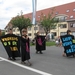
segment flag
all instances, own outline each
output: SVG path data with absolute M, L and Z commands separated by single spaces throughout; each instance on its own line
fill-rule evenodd
M 36 36 L 35 40 L 36 38 L 36 50 L 40 51 L 41 50 L 46 50 L 46 41 L 45 37 L 47 36 Z
M 16 57 L 20 57 L 20 44 L 19 37 L 13 34 L 7 34 L 3 36 L 1 36 L 1 41 L 9 57 L 12 57 L 12 50 L 14 53 L 15 58 Z

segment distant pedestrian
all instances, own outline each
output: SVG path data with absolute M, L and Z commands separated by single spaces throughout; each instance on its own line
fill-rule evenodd
M 35 38 L 36 42 L 36 53 L 39 54 L 37 53 L 43 54 L 42 51 L 45 50 L 46 46 L 45 41 L 46 41 L 45 36 L 40 36 L 40 32 L 37 32 L 37 34 Z
M 55 39 L 56 46 L 61 46 L 61 40 L 59 35 L 58 38 Z
M 10 56 L 7 58 L 10 60 L 16 60 L 15 57 L 15 51 L 12 50 L 11 53 L 12 51 L 12 57 Z M 13 33 L 13 32 L 12 28 L 9 28 L 8 31 L 8 35 L 12 35 Z

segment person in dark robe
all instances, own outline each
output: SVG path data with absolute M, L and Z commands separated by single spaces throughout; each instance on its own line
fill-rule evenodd
M 71 32 L 71 30 L 67 30 L 67 34 L 65 35 L 72 35 L 73 36 Z M 61 55 L 66 56 L 66 50 L 64 48 L 64 53 Z M 73 39 L 74 39 L 74 38 L 73 37 Z M 73 56 L 74 56 L 74 55 L 73 54 Z
M 9 54 L 8 56 L 8 60 L 17 60 L 15 58 L 15 54 L 13 50 L 11 52 L 12 58 Z M 13 33 L 13 32 L 12 28 L 9 28 L 8 31 L 8 35 L 12 35 Z
M 37 55 L 39 51 L 40 54 L 44 54 L 42 52 L 42 40 L 40 36 L 39 37 L 40 33 L 41 32 L 37 32 L 37 34 L 35 38 L 36 42 L 36 53 Z
M 26 29 L 22 29 L 21 44 L 21 62 L 22 64 L 26 64 L 30 66 L 31 66 L 31 64 L 29 60 L 30 58 L 30 51 L 29 38 L 27 35 L 27 30 Z M 27 60 L 27 64 L 26 62 Z

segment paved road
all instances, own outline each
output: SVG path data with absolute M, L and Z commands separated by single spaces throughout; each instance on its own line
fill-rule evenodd
M 63 48 L 61 47 L 57 47 L 53 46 L 51 47 L 47 47 L 47 50 L 42 53 L 44 54 L 36 54 L 35 52 L 35 48 L 33 45 L 31 48 L 31 58 L 30 62 L 31 61 L 33 65 L 31 67 L 25 66 L 20 64 L 20 58 L 16 58 L 18 59 L 14 62 L 12 61 L 8 61 L 7 59 L 7 55 L 2 45 L 0 43 L 0 56 L 2 60 L 0 60 L 0 75 L 52 75 L 50 74 L 55 75 L 75 75 L 75 58 L 72 58 L 62 57 Z

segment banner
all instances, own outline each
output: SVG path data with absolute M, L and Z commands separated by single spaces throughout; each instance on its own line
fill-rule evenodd
M 1 37 L 1 41 L 8 55 L 8 56 L 12 57 L 12 51 L 14 51 L 14 53 L 15 57 L 19 57 L 20 55 L 20 42 L 19 37 L 13 34 L 9 34 L 5 35 Z
M 47 36 L 37 36 L 36 39 L 36 50 L 46 50 L 46 41 L 45 37 Z
M 61 36 L 61 38 L 62 44 L 65 50 L 67 56 L 70 56 L 75 54 L 75 43 L 74 36 L 72 35 L 63 35 L 65 36 Z

